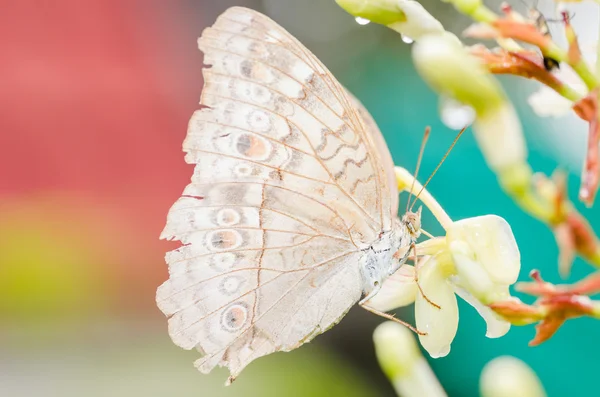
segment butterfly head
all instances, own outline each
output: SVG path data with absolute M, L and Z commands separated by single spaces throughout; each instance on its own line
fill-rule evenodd
M 421 219 L 422 207 L 418 207 L 420 208 L 415 212 L 409 211 L 402 216 L 402 222 L 406 229 L 411 239 L 411 242 L 415 242 L 419 238 L 421 234 Z

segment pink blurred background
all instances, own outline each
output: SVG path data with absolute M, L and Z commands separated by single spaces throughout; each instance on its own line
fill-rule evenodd
M 4 38 L 0 106 L 4 111 L 0 121 L 0 182 L 2 230 L 14 228 L 35 229 L 45 238 L 52 239 L 52 247 L 78 250 L 77 254 L 94 259 L 97 276 L 110 278 L 121 307 L 125 295 L 127 305 L 148 311 L 145 302 L 166 274 L 166 269 L 155 264 L 170 244 L 157 241 L 167 210 L 189 179 L 190 169 L 184 164 L 180 148 L 189 116 L 197 106 L 201 82 L 201 57 L 195 46 L 195 32 L 187 31 L 185 9 L 179 4 L 156 1 L 63 1 L 30 1 L 8 2 L 0 24 L 0 33 Z M 38 252 L 33 240 L 24 249 Z M 91 270 L 79 268 L 82 278 Z M 135 277 L 137 283 L 122 282 Z M 95 274 L 89 281 L 97 282 Z

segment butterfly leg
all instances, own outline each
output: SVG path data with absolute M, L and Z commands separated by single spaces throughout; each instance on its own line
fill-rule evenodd
M 393 315 L 380 311 L 372 307 L 365 304 L 364 299 L 359 302 L 359 305 L 369 312 L 377 315 L 400 324 L 406 327 L 417 334 L 423 336 L 427 335 L 427 333 L 420 331 L 412 325 L 397 318 Z
M 433 306 L 438 309 L 441 309 L 441 306 L 437 304 L 430 300 L 424 292 L 419 282 L 419 278 L 418 277 L 420 266 L 420 262 L 417 255 L 416 249 L 416 245 L 412 242 L 411 248 L 412 248 L 414 252 L 415 268 L 415 274 L 414 279 L 420 293 L 427 302 Z
M 367 295 L 362 299 L 359 301 L 359 305 L 363 306 L 364 305 L 378 293 L 381 289 L 381 283 L 377 283 L 377 284 L 373 290 Z

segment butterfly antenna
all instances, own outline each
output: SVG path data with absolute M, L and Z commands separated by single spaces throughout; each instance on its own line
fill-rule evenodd
M 409 195 L 406 208 L 406 212 L 408 212 L 410 204 L 412 194 L 415 182 L 417 178 L 425 148 L 427 142 L 431 131 L 431 126 L 426 126 L 424 134 L 422 140 L 420 149 L 417 161 L 415 172 L 411 186 L 409 191 Z
M 417 201 L 420 195 L 432 179 L 443 163 L 458 141 L 461 136 L 464 132 L 468 126 L 466 126 L 461 129 L 444 155 L 441 160 L 436 167 L 418 193 L 415 197 L 414 201 L 407 212 L 412 210 L 412 208 Z

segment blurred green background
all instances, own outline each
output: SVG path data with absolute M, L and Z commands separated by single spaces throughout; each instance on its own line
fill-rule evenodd
M 383 320 L 354 308 L 342 323 L 297 351 L 271 355 L 252 364 L 230 388 L 223 388 L 224 370 L 204 377 L 191 366 L 198 354 L 178 349 L 167 336 L 166 321 L 153 302 L 156 287 L 168 277 L 162 255 L 177 245 L 157 240 L 167 211 L 189 180 L 192 168 L 184 164 L 181 143 L 200 94 L 202 58 L 195 40 L 227 6 L 242 5 L 261 11 L 275 19 L 310 48 L 370 110 L 385 135 L 396 163 L 413 170 L 424 127 L 431 124 L 433 132 L 423 160 L 421 179 L 433 170 L 456 134 L 439 123 L 437 98 L 419 79 L 410 61 L 410 46 L 382 26 L 360 26 L 330 0 L 188 0 L 62 1 L 27 0 L 2 3 L 0 33 L 4 39 L 0 82 L 0 396 L 391 396 L 395 395 L 376 365 L 371 337 L 374 327 Z M 599 323 L 584 318 L 567 323 L 549 342 L 532 349 L 526 344 L 534 335 L 533 327 L 514 327 L 504 339 L 486 340 L 483 320 L 463 303 L 458 334 L 448 357 L 430 362 L 450 396 L 477 396 L 479 374 L 484 364 L 496 356 L 510 354 L 525 360 L 539 375 L 550 396 L 595 396 Z M 511 224 L 522 253 L 521 280 L 535 267 L 550 281 L 559 282 L 556 245 L 550 230 L 521 212 L 500 189 L 469 132 L 460 141 L 430 185 L 430 190 L 454 219 L 493 213 L 504 217 Z M 534 116 L 525 101 L 536 85 L 511 78 L 502 78 L 522 117 L 530 149 L 530 161 L 535 169 L 550 174 L 558 165 L 572 172 L 570 194 L 575 198 L 585 141 L 585 126 L 573 118 L 541 120 Z M 468 25 L 449 5 L 429 0 L 423 4 L 451 30 L 458 32 Z M 579 260 L 569 281 L 577 280 L 592 270 Z M 599 231 L 599 211 L 580 208 Z M 428 213 L 423 224 L 428 231 L 442 232 Z M 582 29 L 593 26 L 579 12 Z M 397 314 L 411 322 L 411 308 Z

